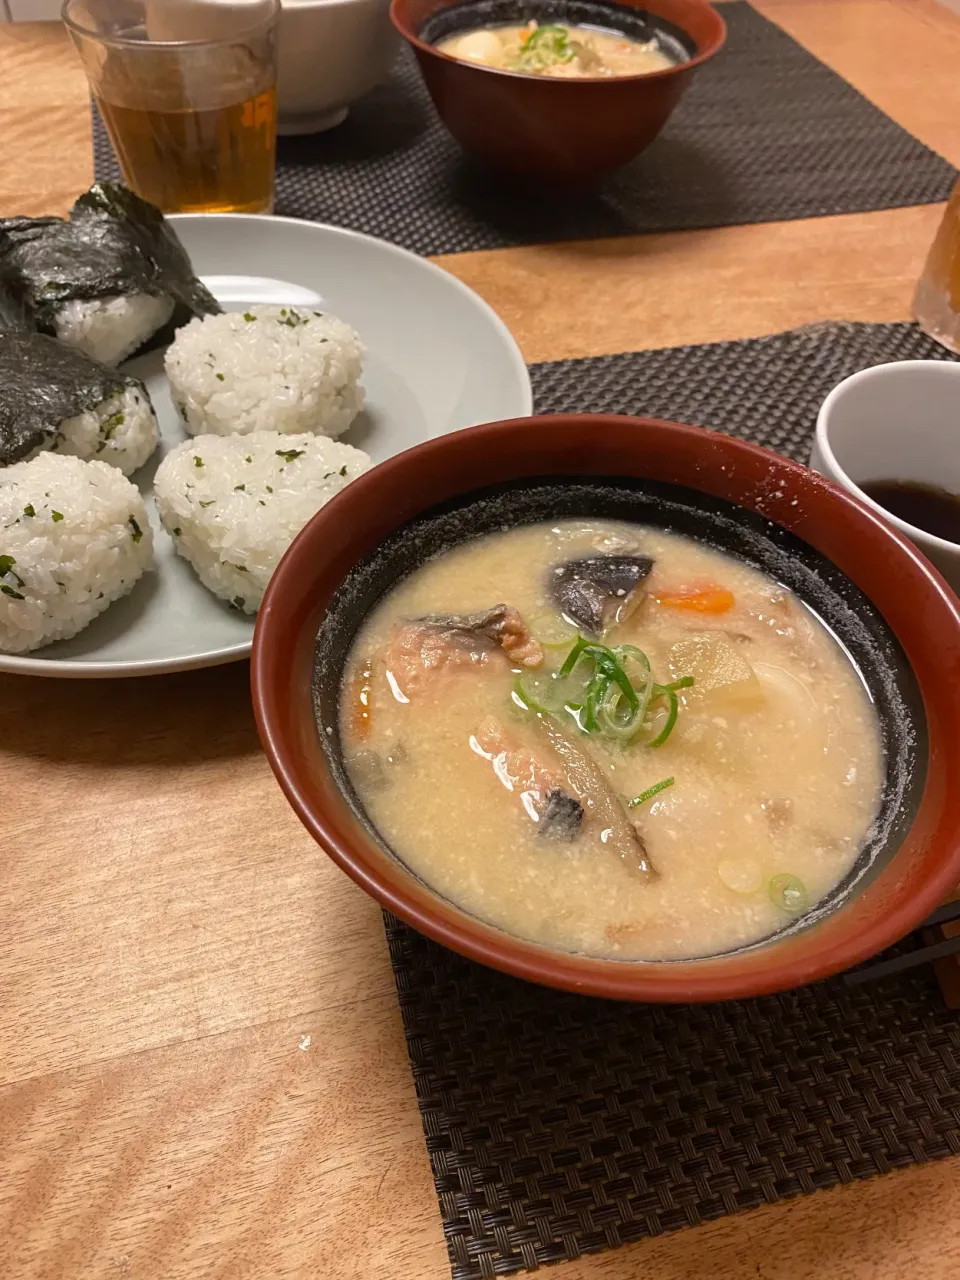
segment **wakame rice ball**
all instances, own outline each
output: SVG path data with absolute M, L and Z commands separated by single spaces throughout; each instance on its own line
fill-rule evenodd
M 45 453 L 0 470 L 0 652 L 24 653 L 78 633 L 115 600 L 128 593 L 153 562 L 153 540 L 142 497 L 136 487 L 116 468 L 99 461 L 86 462 L 74 457 Z
M 155 475 L 155 495 L 158 512 L 180 555 L 190 562 L 205 586 L 238 610 L 255 614 L 277 564 L 298 532 L 329 499 L 371 466 L 371 459 L 360 450 L 321 436 L 259 432 L 243 436 L 204 435 L 178 446 L 162 462 Z
M 158 425 L 149 397 L 141 384 L 131 384 L 102 403 L 61 422 L 53 447 L 54 452 L 87 460 L 101 461 L 115 467 L 127 476 L 140 468 L 153 454 L 159 441 Z
M 305 432 L 336 436 L 346 430 L 364 405 L 364 389 L 359 384 L 365 350 L 356 331 L 336 317 L 305 307 L 255 306 L 242 313 L 227 313 L 195 319 L 180 329 L 165 355 L 165 365 L 176 403 L 191 434 L 245 434 L 256 431 Z

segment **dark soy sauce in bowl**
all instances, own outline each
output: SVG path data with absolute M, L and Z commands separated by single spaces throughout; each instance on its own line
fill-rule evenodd
M 876 480 L 861 483 L 859 487 L 875 502 L 897 518 L 929 534 L 950 542 L 960 544 L 960 496 L 938 486 L 917 482 L 890 480 Z

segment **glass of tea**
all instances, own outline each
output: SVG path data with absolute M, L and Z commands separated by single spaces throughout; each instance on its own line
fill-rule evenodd
M 277 110 L 277 42 L 280 0 L 66 0 L 62 16 L 84 63 L 97 106 L 108 131 L 128 187 L 166 212 L 271 212 L 273 205 Z
M 931 337 L 953 352 L 960 355 L 960 181 L 953 191 L 936 237 L 930 251 L 914 297 L 914 315 L 921 328 Z

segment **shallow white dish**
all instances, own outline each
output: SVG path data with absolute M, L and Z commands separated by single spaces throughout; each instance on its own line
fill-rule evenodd
M 367 391 L 367 407 L 341 440 L 366 450 L 376 463 L 425 440 L 478 423 L 528 415 L 533 405 L 529 377 L 517 344 L 491 308 L 454 277 L 422 259 L 385 242 L 339 228 L 290 219 L 247 215 L 177 215 L 171 219 L 198 272 L 227 310 L 241 310 L 253 303 L 320 305 L 355 326 L 367 346 L 363 383 Z M 25 656 L 0 654 L 0 672 L 75 678 L 152 675 L 219 664 L 248 657 L 255 621 L 236 612 L 207 592 L 161 528 L 151 501 L 153 473 L 166 451 L 188 437 L 170 398 L 160 351 L 128 361 L 123 367 L 146 381 L 160 421 L 162 441 L 152 460 L 132 477 L 147 497 L 157 545 L 157 569 L 77 636 Z

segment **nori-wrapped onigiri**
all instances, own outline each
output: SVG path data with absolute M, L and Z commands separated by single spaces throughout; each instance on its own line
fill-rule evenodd
M 128 476 L 153 454 L 159 439 L 158 424 L 145 386 L 137 379 L 119 374 L 79 351 L 40 333 L 4 328 L 0 320 L 0 469 L 46 450 L 109 463 Z M 0 318 L 10 312 L 4 308 L 0 289 Z
M 6 264 L 0 261 L 0 332 L 33 332 L 34 327 L 30 310 L 19 286 L 18 281 Z
M 76 201 L 69 219 L 16 217 L 0 219 L 0 269 L 36 327 L 112 367 L 130 355 L 173 319 L 177 323 L 222 310 L 214 297 L 195 276 L 188 255 L 161 211 L 118 183 L 96 184 Z

